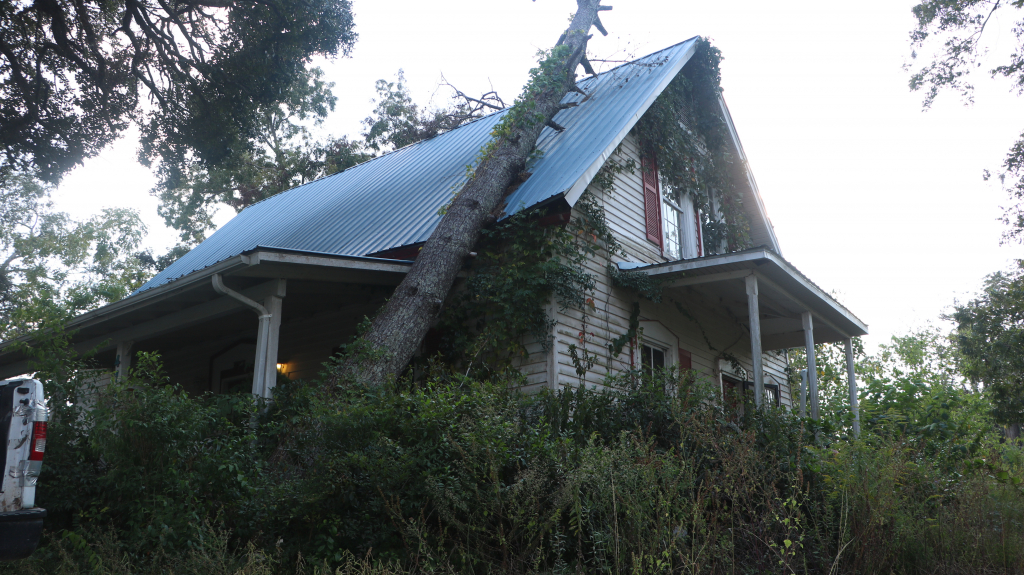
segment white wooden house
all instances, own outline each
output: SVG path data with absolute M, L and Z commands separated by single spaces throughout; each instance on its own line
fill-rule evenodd
M 664 299 L 658 305 L 612 285 L 605 260 L 593 259 L 589 270 L 598 279 L 593 310 L 548 309 L 555 321 L 548 350 L 538 342 L 530 343 L 531 357 L 521 365 L 531 388 L 579 385 L 582 380 L 569 355 L 569 345 L 583 346 L 598 358 L 583 380 L 598 385 L 605 374 L 643 365 L 688 368 L 726 388 L 750 388 L 757 401 L 792 406 L 796 400 L 786 372 L 786 348 L 846 340 L 867 333 L 866 325 L 785 260 L 751 173 L 743 173 L 742 205 L 755 248 L 729 252 L 725 246 L 708 247 L 690 198 L 665 192 L 649 169 L 618 173 L 609 192 L 594 186 L 594 178 L 612 155 L 644 164 L 635 129 L 638 121 L 694 54 L 695 38 L 578 82 L 583 93 L 565 96 L 580 105 L 563 110 L 554 120 L 566 130 L 545 129 L 538 141 L 539 159 L 529 167 L 532 175 L 507 198 L 506 214 L 535 207 L 572 217 L 581 196 L 588 191 L 604 209 L 608 223 L 626 253 L 609 256 L 614 265 L 660 278 Z M 335 175 L 289 190 L 245 209 L 221 229 L 124 300 L 79 316 L 71 324 L 78 349 L 100 349 L 99 360 L 123 373 L 134 350 L 160 350 L 172 378 L 193 394 L 244 389 L 269 397 L 278 371 L 292 378 L 313 377 L 338 345 L 352 337 L 357 323 L 379 307 L 410 268 L 412 258 L 440 219 L 439 210 L 460 186 L 503 111 L 434 138 L 391 152 Z M 607 344 L 628 330 L 635 301 L 639 301 L 642 336 L 611 358 Z M 8 344 L 0 344 L 0 378 L 29 371 L 28 360 Z M 719 101 L 721 117 L 727 124 L 735 156 L 746 158 L 723 99 Z

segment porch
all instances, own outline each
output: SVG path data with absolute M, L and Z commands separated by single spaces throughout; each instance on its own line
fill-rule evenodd
M 741 320 L 749 329 L 751 348 L 754 401 L 759 408 L 764 402 L 765 388 L 762 354 L 769 351 L 799 347 L 806 348 L 808 364 L 804 387 L 801 393 L 801 411 L 809 410 L 811 417 L 819 418 L 819 403 L 814 344 L 842 342 L 845 347 L 850 406 L 855 418 L 855 434 L 860 432 L 852 342 L 852 338 L 868 334 L 867 326 L 840 303 L 821 289 L 775 252 L 763 247 L 727 254 L 649 265 L 624 262 L 619 264 L 620 270 L 640 271 L 660 280 L 664 293 L 724 309 L 731 315 Z

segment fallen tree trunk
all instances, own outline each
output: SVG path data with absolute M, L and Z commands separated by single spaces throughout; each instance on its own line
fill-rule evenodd
M 359 355 L 349 357 L 347 366 L 353 375 L 362 380 L 379 384 L 390 376 L 399 374 L 410 361 L 430 327 L 436 320 L 456 277 L 490 217 L 496 212 L 507 191 L 520 177 L 544 127 L 549 126 L 561 132 L 561 127 L 553 124 L 553 117 L 563 107 L 560 103 L 565 94 L 576 89 L 575 70 L 582 63 L 587 72 L 594 73 L 585 56 L 590 27 L 595 26 L 606 35 L 598 17 L 599 12 L 611 8 L 599 6 L 600 0 L 578 0 L 578 9 L 569 27 L 534 73 L 526 89 L 493 132 L 494 139 L 485 149 L 474 173 L 456 196 L 446 213 L 420 252 L 408 274 L 362 336 Z

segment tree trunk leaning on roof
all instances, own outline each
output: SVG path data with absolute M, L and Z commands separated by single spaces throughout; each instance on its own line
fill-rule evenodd
M 598 5 L 601 0 L 577 0 L 578 9 L 570 25 L 550 53 L 531 74 L 531 79 L 526 89 L 492 133 L 493 139 L 485 149 L 475 171 L 456 196 L 445 215 L 423 247 L 406 277 L 361 338 L 361 354 L 350 356 L 347 367 L 350 373 L 361 380 L 379 384 L 390 376 L 399 374 L 412 358 L 428 330 L 438 316 L 457 275 L 488 221 L 493 220 L 506 193 L 522 177 L 528 158 L 534 150 L 542 129 L 547 125 L 559 131 L 564 129 L 552 122 L 557 111 L 573 105 L 562 105 L 561 100 L 569 91 L 576 91 L 575 70 L 581 63 L 589 74 L 595 73 L 585 57 L 590 28 L 595 26 L 606 35 L 597 13 L 611 8 Z

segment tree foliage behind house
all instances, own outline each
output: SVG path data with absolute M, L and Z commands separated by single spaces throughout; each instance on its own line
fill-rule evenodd
M 1009 81 L 1011 90 L 1024 95 L 1024 5 L 1020 1 L 982 0 L 922 0 L 911 9 L 918 24 L 911 34 L 914 59 L 922 58 L 925 62 L 921 67 L 907 66 L 911 70 L 910 89 L 925 91 L 924 107 L 929 107 L 943 90 L 958 92 L 967 102 L 973 102 L 972 95 L 978 74 L 985 73 L 993 79 L 1002 78 Z M 1003 233 L 1006 241 L 1024 241 L 1024 133 L 1005 156 L 998 178 L 1008 186 L 1007 190 L 1014 202 L 1006 208 L 1003 220 L 1010 227 Z M 997 39 L 1009 48 L 999 52 L 989 50 L 990 40 Z
M 94 155 L 136 123 L 142 132 L 142 159 L 157 164 L 162 179 L 173 182 L 183 177 L 193 161 L 214 167 L 231 154 L 255 148 L 261 116 L 272 113 L 296 89 L 316 77 L 309 65 L 311 57 L 348 54 L 356 39 L 349 0 L 233 2 L 186 0 L 169 4 L 150 0 L 109 2 L 56 0 L 41 2 L 0 2 L 0 97 L 0 176 L 17 169 L 54 184 L 71 168 Z
M 1024 263 L 1017 261 L 1017 267 L 1006 272 L 997 272 L 987 277 L 982 291 L 969 301 L 955 305 L 951 318 L 957 325 L 956 338 L 963 360 L 964 374 L 974 382 L 982 384 L 992 395 L 997 420 L 1005 424 L 1021 424 L 1024 420 Z
M 50 188 L 27 174 L 18 174 L 0 182 L 0 341 L 5 341 L 39 327 L 42 321 L 65 319 L 87 310 L 122 299 L 149 278 L 149 271 L 136 254 L 146 230 L 137 213 L 129 209 L 109 208 L 85 221 L 76 221 L 65 213 L 56 211 L 50 198 Z

